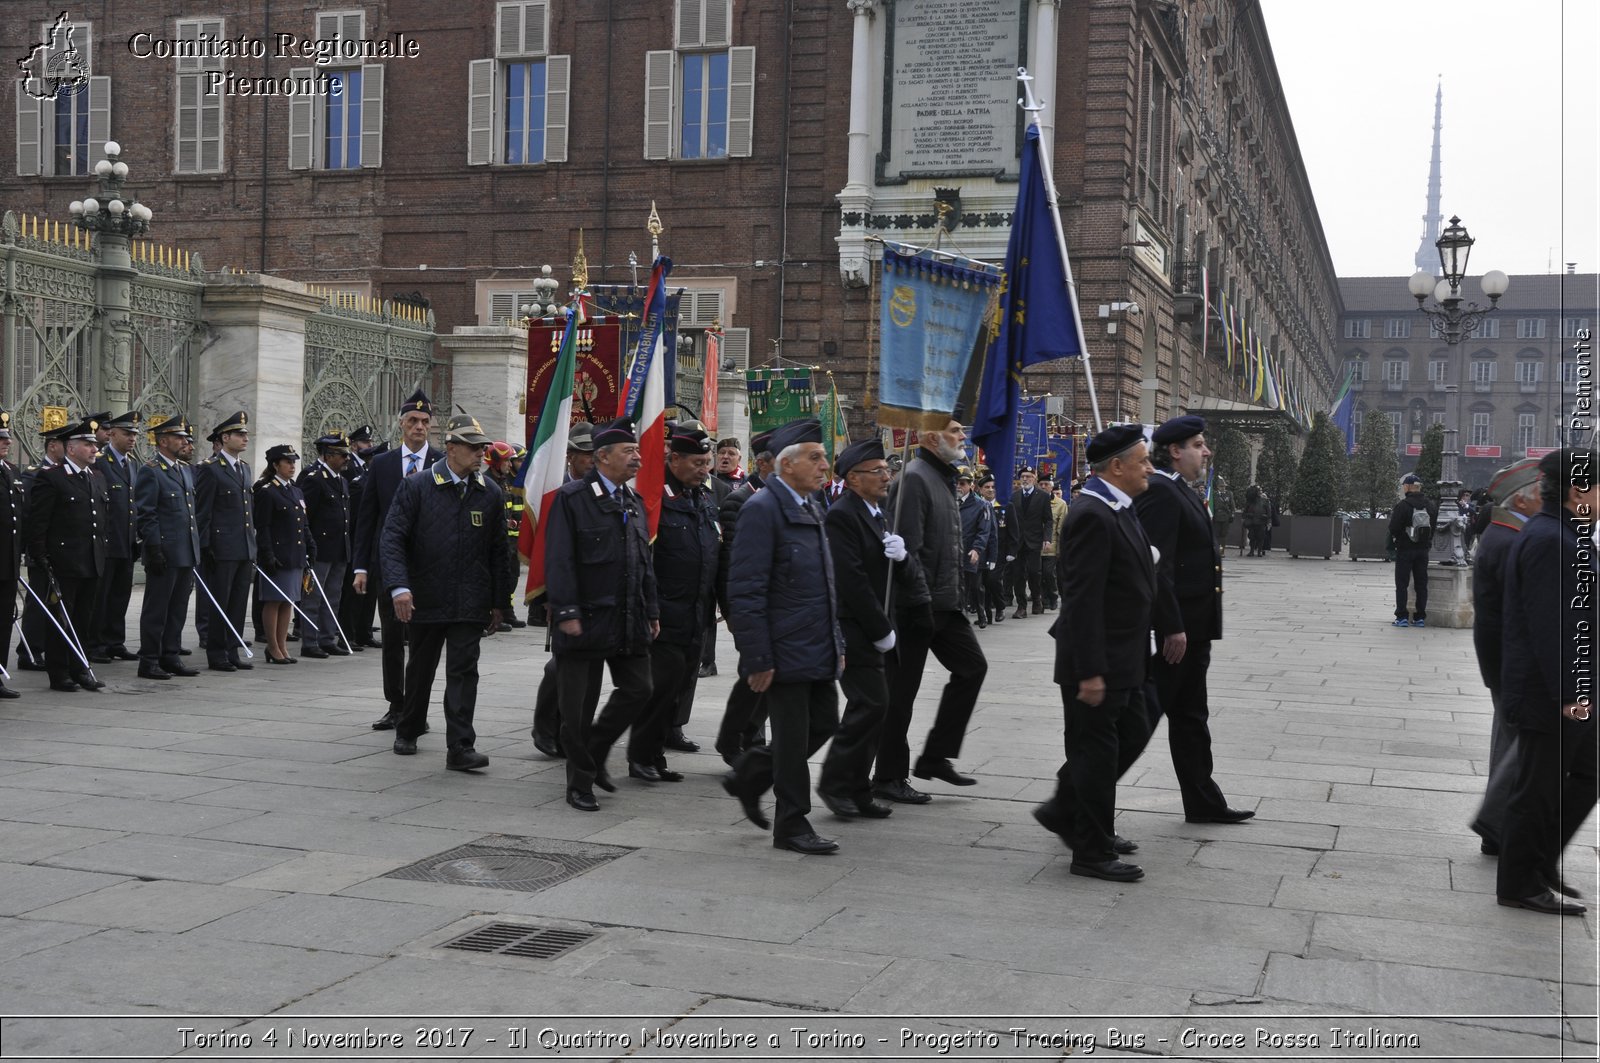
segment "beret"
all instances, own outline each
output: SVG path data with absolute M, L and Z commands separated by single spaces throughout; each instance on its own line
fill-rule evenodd
M 1092 465 L 1119 454 L 1135 444 L 1144 441 L 1144 426 L 1140 424 L 1124 424 L 1108 427 L 1090 439 L 1086 449 L 1086 459 Z
M 593 447 L 598 448 L 618 444 L 634 443 L 638 442 L 632 421 L 626 418 L 620 418 L 610 423 L 593 432 Z
M 1491 499 L 1497 504 L 1504 504 L 1511 496 L 1539 479 L 1539 459 L 1526 458 L 1497 471 L 1488 488 Z
M 820 422 L 814 419 L 807 419 L 789 423 L 773 431 L 771 435 L 770 448 L 774 454 L 780 454 L 789 447 L 797 444 L 822 442 L 822 431 Z
M 885 452 L 881 438 L 874 436 L 849 445 L 838 454 L 834 463 L 835 475 L 842 477 L 852 469 L 869 461 L 881 461 L 885 459 Z
M 1173 418 L 1165 422 L 1155 429 L 1152 439 L 1156 447 L 1180 443 L 1206 431 L 1206 421 L 1198 415 L 1189 414 Z

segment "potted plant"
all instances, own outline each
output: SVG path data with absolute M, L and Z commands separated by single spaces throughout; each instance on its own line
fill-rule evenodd
M 1349 522 L 1349 556 L 1351 560 L 1365 559 L 1382 560 L 1387 558 L 1388 510 L 1394 503 L 1399 475 L 1398 462 L 1392 425 L 1388 418 L 1374 414 L 1364 419 L 1358 449 L 1349 462 L 1348 508 L 1358 513 Z
M 1341 522 L 1336 515 L 1346 469 L 1346 448 L 1343 434 L 1324 413 L 1318 412 L 1301 458 L 1290 498 L 1290 506 L 1295 516 L 1289 531 L 1289 553 L 1294 557 L 1305 556 L 1331 558 L 1341 547 Z

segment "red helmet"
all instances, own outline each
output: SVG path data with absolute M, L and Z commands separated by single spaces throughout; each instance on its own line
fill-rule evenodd
M 515 449 L 503 441 L 496 441 L 487 448 L 486 461 L 490 468 L 499 471 L 504 470 L 515 455 Z

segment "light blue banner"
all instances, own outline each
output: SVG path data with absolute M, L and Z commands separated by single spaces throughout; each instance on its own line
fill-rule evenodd
M 885 248 L 882 271 L 880 375 L 878 423 L 885 426 L 909 428 L 942 428 L 955 410 L 991 296 L 998 286 L 998 273 L 976 261 L 969 265 L 890 245 Z

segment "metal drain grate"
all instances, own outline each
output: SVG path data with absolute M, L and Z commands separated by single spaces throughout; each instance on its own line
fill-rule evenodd
M 530 892 L 536 892 L 568 880 L 633 851 L 629 848 L 509 836 L 491 836 L 474 843 L 458 847 L 389 872 L 385 877 Z
M 536 959 L 551 959 L 564 954 L 599 936 L 595 933 L 544 928 L 508 923 L 491 923 L 437 947 L 479 953 L 505 955 Z

